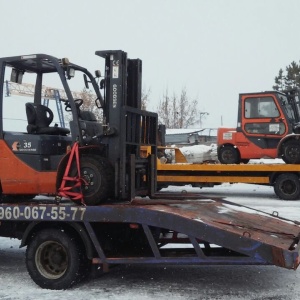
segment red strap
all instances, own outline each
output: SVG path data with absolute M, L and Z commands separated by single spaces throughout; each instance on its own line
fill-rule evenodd
M 79 201 L 83 204 L 85 204 L 84 201 L 83 197 L 82 188 L 81 188 L 83 183 L 87 184 L 87 183 L 82 177 L 81 179 L 80 168 L 79 150 L 79 146 L 78 142 L 75 142 L 71 150 L 66 168 L 64 174 L 60 188 L 58 190 L 58 195 L 62 197 L 66 197 L 69 198 L 74 201 Z M 73 177 L 70 176 L 70 170 L 74 157 L 74 155 L 76 160 L 77 176 Z M 72 190 L 75 188 L 79 188 L 79 192 L 76 192 Z M 71 182 L 71 185 L 67 186 L 66 187 L 67 182 Z

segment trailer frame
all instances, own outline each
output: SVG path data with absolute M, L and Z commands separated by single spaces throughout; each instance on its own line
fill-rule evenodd
M 216 265 L 274 265 L 290 269 L 296 269 L 300 263 L 299 246 L 300 229 L 299 222 L 281 218 L 277 215 L 265 213 L 218 198 L 205 198 L 198 194 L 191 194 L 179 195 L 174 193 L 156 195 L 153 199 L 138 197 L 126 202 L 104 204 L 100 206 L 80 206 L 66 200 L 57 205 L 54 200 L 33 200 L 24 204 L 0 203 L 0 236 L 22 239 L 20 247 L 26 246 L 31 249 L 33 244 L 40 238 L 38 233 L 48 230 L 55 232 L 59 235 L 64 234 L 70 239 L 83 246 L 87 265 L 98 264 L 102 267 L 104 271 L 108 271 L 111 265 L 120 264 L 171 264 Z M 31 269 L 28 270 L 32 278 L 39 286 L 56 289 L 67 288 L 78 281 L 59 284 L 59 277 L 54 281 L 39 274 L 37 279 Z M 31 256 L 27 258 L 27 267 L 33 262 L 32 250 L 27 250 Z M 54 243 L 50 234 L 48 244 Z M 43 265 L 43 261 L 34 263 Z

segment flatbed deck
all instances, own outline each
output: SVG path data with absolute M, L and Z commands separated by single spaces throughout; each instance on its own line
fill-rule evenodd
M 172 157 L 172 163 L 168 163 L 168 160 L 164 163 L 157 159 L 157 169 L 156 176 L 159 189 L 169 185 L 185 185 L 190 184 L 195 187 L 211 187 L 225 183 L 237 183 L 260 184 L 273 186 L 275 194 L 281 199 L 286 200 L 300 200 L 300 166 L 296 164 L 272 163 L 226 164 L 222 164 L 212 161 L 201 163 L 187 163 L 186 159 L 181 152 L 179 148 L 175 148 Z M 147 147 L 142 151 L 150 153 Z
M 298 174 L 300 171 L 300 165 L 284 164 L 230 164 L 208 163 L 198 164 L 186 163 L 164 164 L 157 163 L 157 177 L 158 183 L 201 183 L 222 183 L 226 182 L 237 183 L 266 184 L 270 184 L 271 177 L 284 173 Z
M 2 224 L 13 222 L 21 222 L 25 229 L 29 223 L 37 224 L 51 222 L 69 224 L 75 223 L 82 224 L 95 247 L 97 254 L 93 258 L 93 262 L 106 265 L 120 263 L 150 263 L 219 264 L 271 264 L 290 269 L 296 269 L 300 263 L 299 248 L 300 227 L 298 222 L 284 219 L 243 206 L 220 199 L 206 199 L 198 195 L 191 195 L 179 196 L 175 194 L 158 194 L 159 199 L 134 198 L 131 202 L 127 202 L 97 206 L 79 206 L 72 203 L 51 204 L 34 201 L 24 204 L 0 204 L 0 220 Z M 104 224 L 109 225 L 116 224 L 125 225 L 136 231 L 141 230 L 147 241 L 147 247 L 142 247 L 134 252 L 126 253 L 106 251 L 103 241 L 98 235 L 97 227 Z M 23 234 L 22 246 L 26 244 L 26 234 Z M 7 232 L 2 232 L 0 227 L 0 235 L 7 236 Z

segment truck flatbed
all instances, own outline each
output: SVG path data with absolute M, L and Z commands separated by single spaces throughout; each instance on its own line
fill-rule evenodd
M 260 184 L 273 186 L 275 194 L 281 199 L 286 200 L 300 200 L 300 166 L 296 164 L 273 163 L 237 164 L 221 164 L 216 162 L 192 163 L 187 163 L 185 158 L 179 148 L 175 149 L 175 162 L 169 163 L 162 163 L 158 158 L 157 163 L 157 182 L 159 187 L 163 187 L 169 185 L 185 185 L 190 184 L 195 187 L 212 187 L 224 183 L 239 183 Z
M 187 163 L 176 163 L 174 164 L 158 164 L 157 169 L 158 174 L 157 179 L 160 183 L 164 182 L 197 183 L 222 183 L 226 182 L 237 183 L 270 184 L 270 177 L 273 177 L 277 174 L 287 173 L 296 174 L 300 172 L 300 165 L 284 164 L 230 164 L 208 163 L 197 164 Z
M 103 264 L 107 271 L 109 264 L 130 263 L 222 264 L 271 264 L 290 269 L 297 269 L 299 262 L 299 245 L 300 227 L 298 222 L 279 218 L 276 214 L 272 215 L 220 199 L 206 199 L 196 194 L 182 196 L 170 193 L 172 194 L 158 195 L 159 199 L 135 198 L 130 202 L 97 206 L 79 206 L 72 203 L 56 204 L 46 204 L 33 202 L 24 204 L 0 204 L 0 218 L 1 222 L 0 235 L 7 236 L 7 227 L 5 223 L 20 223 L 24 231 L 22 235 L 22 246 L 26 245 L 29 234 L 33 227 L 39 224 L 48 225 L 52 227 L 61 224 L 80 224 L 93 243 L 95 248 L 92 259 L 94 263 Z M 107 232 L 110 232 L 109 226 L 127 227 L 147 242 L 130 250 L 119 245 L 118 238 L 111 233 L 109 235 L 118 251 L 105 250 L 106 239 L 99 235 L 98 228 L 106 228 Z

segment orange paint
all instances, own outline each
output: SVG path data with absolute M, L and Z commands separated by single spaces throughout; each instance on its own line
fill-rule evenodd
M 12 151 L 17 145 L 13 145 L 13 149 L 11 150 L 3 140 L 0 140 L 0 177 L 2 189 L 3 194 L 56 194 L 56 171 L 47 171 L 41 172 L 35 170 L 19 159 Z

